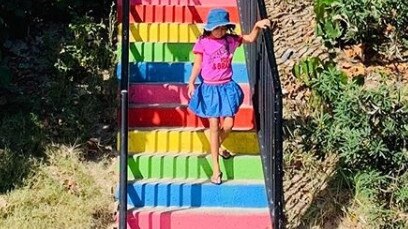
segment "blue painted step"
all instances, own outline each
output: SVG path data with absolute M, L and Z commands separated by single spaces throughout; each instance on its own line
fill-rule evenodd
M 159 62 L 142 62 L 138 63 L 129 63 L 129 76 L 131 82 L 164 82 L 168 83 L 173 82 L 184 83 L 188 83 L 192 68 L 192 62 L 177 62 L 173 63 Z M 238 83 L 248 83 L 248 79 L 247 70 L 246 64 L 238 63 L 232 63 L 233 73 L 233 79 Z M 116 73 L 119 80 L 121 76 L 121 66 L 122 65 L 118 64 Z
M 262 208 L 267 207 L 267 201 L 265 188 L 263 183 L 230 181 L 225 182 L 220 185 L 209 184 L 207 180 L 194 180 L 191 182 L 184 180 L 179 182 L 160 180 L 149 181 L 149 179 L 128 184 L 128 205 L 135 207 L 142 207 L 149 206 L 154 207 L 159 206 L 168 207 L 172 206 L 179 207 L 226 207 L 249 208 Z

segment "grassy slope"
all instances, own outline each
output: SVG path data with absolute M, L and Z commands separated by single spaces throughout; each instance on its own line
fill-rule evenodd
M 24 186 L 9 193 L 0 196 L 0 228 L 105 228 L 112 223 L 112 208 L 113 202 L 111 191 L 116 179 L 115 178 L 111 164 L 107 158 L 97 163 L 93 162 L 84 162 L 80 161 L 80 151 L 76 149 L 63 146 L 54 146 L 47 149 L 47 154 L 50 160 L 47 164 L 39 162 L 33 171 L 32 176 L 27 179 Z

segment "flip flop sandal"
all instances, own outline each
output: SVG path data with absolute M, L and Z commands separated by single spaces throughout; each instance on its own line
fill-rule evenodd
M 224 149 L 220 149 L 219 154 L 223 159 L 229 159 L 233 156 L 232 155 L 228 150 Z
M 223 173 L 221 171 L 215 179 L 214 180 L 211 176 L 210 181 L 210 182 L 216 185 L 218 185 L 222 184 L 222 177 Z

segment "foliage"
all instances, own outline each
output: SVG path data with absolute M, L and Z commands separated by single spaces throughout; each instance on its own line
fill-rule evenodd
M 319 108 L 322 104 L 322 99 L 326 101 L 334 100 L 337 95 L 336 91 L 341 90 L 343 86 L 347 83 L 347 75 L 337 69 L 335 63 L 331 62 L 324 62 L 316 57 L 307 57 L 293 67 L 292 72 L 294 76 L 308 87 L 311 88 L 312 93 L 310 98 L 311 104 L 314 108 Z M 328 93 L 321 93 L 320 91 L 315 89 L 319 84 Z
M 344 74 L 330 65 L 319 74 L 310 80 L 311 87 L 323 102 L 322 109 L 317 111 L 311 127 L 315 130 L 311 139 L 314 139 L 317 147 L 326 152 L 339 152 L 345 164 L 350 168 L 356 170 L 378 170 L 384 173 L 396 175 L 400 170 L 406 170 L 408 165 L 408 155 L 406 154 L 408 134 L 408 102 L 406 93 L 394 84 L 386 84 L 385 80 L 381 82 L 379 87 L 371 89 L 365 88 L 354 81 L 349 82 L 345 81 Z
M 71 142 L 77 139 L 84 140 L 92 134 L 98 131 L 95 127 L 98 128 L 96 120 L 105 125 L 112 123 L 115 118 L 115 93 L 116 95 L 115 79 L 112 78 L 115 58 L 113 45 L 107 34 L 111 34 L 103 23 L 93 23 L 91 18 L 87 16 L 78 18 L 70 24 L 67 36 L 69 38 L 62 45 L 56 59 L 54 65 L 56 69 L 56 73 L 48 87 L 46 97 L 50 98 L 44 101 L 44 105 L 50 112 L 47 116 L 51 126 L 59 128 L 53 130 L 58 133 L 57 139 L 70 139 Z
M 75 18 L 73 22 L 69 24 L 69 28 L 71 37 L 64 44 L 59 56 L 58 61 L 55 65 L 60 72 L 64 72 L 77 78 L 82 78 L 90 74 L 101 74 L 102 70 L 110 68 L 114 64 L 115 58 L 113 54 L 115 50 L 112 43 L 112 37 L 108 37 L 110 31 L 107 30 L 108 26 L 101 22 L 99 23 L 95 23 L 93 18 L 87 16 Z M 80 79 L 76 81 L 82 81 Z
M 314 10 L 316 14 L 317 25 L 316 29 L 318 35 L 322 36 L 328 46 L 331 47 L 348 43 L 361 43 L 367 45 L 367 49 L 374 49 L 377 51 L 385 51 L 394 50 L 394 52 L 388 54 L 397 54 L 401 45 L 408 49 L 408 2 L 404 0 L 315 0 Z
M 46 21 L 39 20 L 37 24 L 30 24 L 30 35 L 18 40 L 15 34 L 9 31 L 1 31 L 6 33 L 10 32 L 0 48 L 0 72 L 1 76 L 0 85 L 0 149 L 7 153 L 0 155 L 0 160 L 4 160 L 5 168 L 0 170 L 1 183 L 0 192 L 7 191 L 19 185 L 27 174 L 21 170 L 22 174 L 11 172 L 20 164 L 16 162 L 23 158 L 38 157 L 44 157 L 44 146 L 51 142 L 64 143 L 69 145 L 77 143 L 81 144 L 92 138 L 103 144 L 114 144 L 114 130 L 116 103 L 116 81 L 113 77 L 115 54 L 113 46 L 114 32 L 114 11 L 111 5 L 111 12 L 108 20 L 103 21 L 90 15 L 96 15 L 92 12 L 85 16 L 75 16 L 78 12 L 69 11 L 74 15 L 67 18 L 68 24 L 62 21 Z M 15 4 L 10 1 L 9 5 Z
M 341 161 L 338 168 L 353 178 L 350 182 L 355 192 L 353 211 L 359 211 L 350 213 L 366 217 L 364 222 L 369 222 L 368 228 L 403 228 L 407 226 L 403 216 L 407 214 L 407 185 L 408 163 L 408 88 L 403 86 L 383 75 L 377 84 L 368 86 L 361 78 L 348 79 L 344 73 L 337 69 L 335 64 L 330 61 L 324 62 L 316 58 L 307 58 L 296 65 L 293 70 L 294 76 L 312 91 L 311 108 L 313 117 L 305 124 L 304 139 L 305 151 L 314 151 L 323 157 L 329 153 L 339 153 Z
M 27 37 L 30 33 L 31 27 L 43 21 L 51 21 L 61 23 L 68 23 L 75 17 L 91 13 L 93 17 L 98 19 L 103 18 L 108 18 L 110 7 L 113 1 L 107 0 L 99 1 L 101 0 L 91 0 L 87 1 L 77 0 L 61 0 L 57 1 L 49 0 L 24 0 L 14 1 L 0 0 L 0 41 L 3 42 L 8 39 L 13 38 L 22 38 Z

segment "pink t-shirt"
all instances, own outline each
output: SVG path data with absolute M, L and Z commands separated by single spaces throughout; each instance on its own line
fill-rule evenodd
M 222 83 L 230 81 L 232 77 L 232 69 L 231 64 L 234 52 L 241 45 L 242 41 L 242 37 L 237 35 L 229 35 L 229 34 L 224 37 L 219 39 L 216 39 L 208 37 L 200 37 L 196 43 L 193 48 L 193 54 L 201 53 L 203 56 L 201 75 L 205 83 Z

